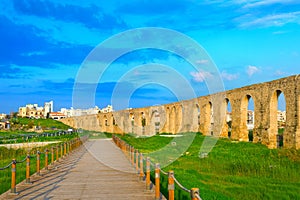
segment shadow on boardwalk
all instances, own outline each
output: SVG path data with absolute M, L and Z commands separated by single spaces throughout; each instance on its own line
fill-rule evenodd
M 40 176 L 34 174 L 31 178 L 32 184 L 27 184 L 23 182 L 17 185 L 17 189 L 18 195 L 11 194 L 9 191 L 0 196 L 0 199 L 133 199 L 143 199 L 147 200 L 154 199 L 154 194 L 150 191 L 146 191 L 144 182 L 138 181 L 138 177 L 129 162 L 118 148 L 113 144 L 111 140 L 103 139 L 105 140 L 93 140 L 86 142 L 84 146 L 73 152 L 68 156 L 60 161 L 49 167 L 49 171 L 43 170 Z

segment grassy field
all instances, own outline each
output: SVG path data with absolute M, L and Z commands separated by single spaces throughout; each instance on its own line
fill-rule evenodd
M 205 137 L 198 133 L 189 148 L 176 160 L 168 166 L 163 168 L 164 171 L 174 170 L 176 178 L 187 188 L 197 187 L 200 188 L 201 197 L 206 200 L 211 199 L 300 199 L 300 151 L 294 150 L 277 149 L 271 150 L 263 145 L 244 142 L 235 143 L 227 139 L 219 139 L 212 151 L 204 158 L 199 158 L 199 151 Z M 148 138 L 135 138 L 127 135 L 121 138 L 142 152 L 160 151 L 165 145 L 173 143 L 181 139 L 175 139 L 156 136 Z M 176 187 L 176 199 L 189 199 L 189 195 Z M 167 177 L 162 175 L 163 182 L 162 185 L 162 191 L 167 197 Z M 180 147 L 169 145 L 172 152 L 180 152 Z M 164 155 L 166 157 L 160 159 L 169 160 L 169 157 Z M 191 134 L 186 134 L 183 138 L 187 137 Z
M 10 131 L 13 132 L 18 132 L 18 129 L 24 129 L 31 128 L 34 126 L 38 126 L 42 128 L 44 130 L 49 130 L 56 129 L 65 130 L 69 128 L 70 127 L 66 125 L 59 121 L 51 119 L 35 119 L 25 118 L 17 117 L 19 118 L 14 118 L 9 121 L 13 124 L 12 127 L 14 127 L 15 131 Z

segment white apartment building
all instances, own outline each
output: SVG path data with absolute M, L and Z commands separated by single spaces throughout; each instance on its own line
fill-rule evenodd
M 112 105 L 108 105 L 107 107 L 101 109 L 100 112 L 101 113 L 106 113 L 113 112 L 113 108 Z
M 64 114 L 67 117 L 79 116 L 90 115 L 101 113 L 106 113 L 114 111 L 111 105 L 108 105 L 108 106 L 102 109 L 96 106 L 94 108 L 84 109 L 74 109 L 72 106 L 71 109 L 63 108 L 61 108 L 60 113 Z
M 37 118 L 46 118 L 49 112 L 50 113 L 52 109 L 53 112 L 53 101 L 49 101 L 51 102 L 45 102 L 45 106 L 44 107 L 40 106 L 37 105 L 39 104 L 28 104 L 24 107 L 19 107 L 18 114 L 19 117 Z
M 50 116 L 46 116 L 50 114 L 49 113 L 53 112 L 53 101 L 49 101 L 51 102 L 45 102 L 44 107 L 44 117 L 46 118 Z

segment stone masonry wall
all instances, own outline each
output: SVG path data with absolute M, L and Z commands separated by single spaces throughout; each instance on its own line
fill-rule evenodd
M 64 123 L 76 128 L 105 132 L 122 133 L 131 133 L 137 135 L 152 135 L 165 132 L 174 134 L 185 132 L 201 132 L 205 135 L 228 137 L 228 126 L 225 119 L 227 110 L 227 104 L 230 103 L 232 112 L 232 116 L 231 139 L 242 141 L 248 141 L 247 118 L 248 103 L 251 97 L 254 103 L 254 110 L 255 120 L 253 132 L 253 142 L 257 143 L 261 143 L 271 148 L 277 148 L 277 136 L 278 132 L 277 121 L 277 115 L 278 95 L 283 94 L 286 101 L 286 125 L 283 137 L 283 148 L 291 148 L 300 149 L 300 75 L 296 75 L 264 83 L 256 84 L 219 93 L 200 97 L 190 100 L 163 105 L 119 111 L 111 113 L 102 113 L 95 115 L 68 118 L 60 120 Z

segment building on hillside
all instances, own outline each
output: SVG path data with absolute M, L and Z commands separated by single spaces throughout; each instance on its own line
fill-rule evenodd
M 0 130 L 5 129 L 7 130 L 10 129 L 10 122 L 8 121 L 0 121 Z
M 108 105 L 107 107 L 101 109 L 100 112 L 101 113 L 108 113 L 113 112 L 113 108 L 112 105 Z
M 48 118 L 50 116 L 46 116 L 50 114 L 49 113 L 53 112 L 53 101 L 49 101 L 51 102 L 45 102 L 44 105 L 44 118 Z
M 91 115 L 101 113 L 105 113 L 112 112 L 113 110 L 112 106 L 110 105 L 109 104 L 106 108 L 100 109 L 96 106 L 94 108 L 84 109 L 74 109 L 72 106 L 71 109 L 61 108 L 60 112 L 64 114 L 67 117 L 82 116 L 87 115 Z
M 62 114 L 64 113 L 58 112 L 50 112 L 49 114 L 49 118 L 56 120 L 60 120 L 61 119 L 66 118 L 66 115 Z
M 1 113 L 0 116 L 0 120 L 6 119 L 7 115 L 3 113 Z
M 39 118 L 47 118 L 49 112 L 53 111 L 53 101 L 49 101 L 51 102 L 45 102 L 45 106 L 44 107 L 40 106 L 37 105 L 39 104 L 28 104 L 24 107 L 19 107 L 18 114 L 19 117 L 23 117 L 34 118 L 38 119 Z

